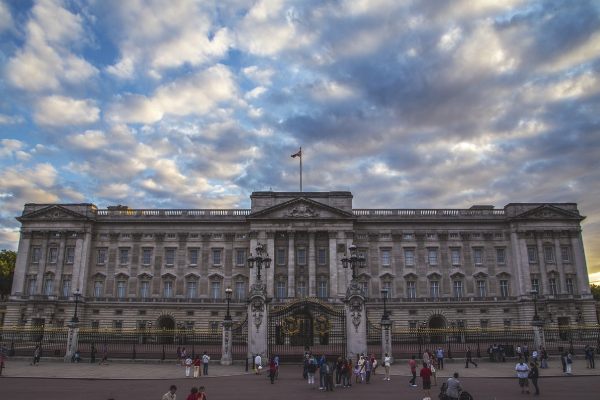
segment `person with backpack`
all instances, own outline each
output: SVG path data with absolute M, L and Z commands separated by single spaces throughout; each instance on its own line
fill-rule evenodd
M 308 384 L 310 385 L 314 385 L 315 383 L 315 375 L 317 367 L 317 363 L 313 356 L 309 354 L 309 358 L 307 360 L 307 374 Z
M 325 379 L 325 391 L 333 391 L 333 370 L 334 368 L 331 362 L 326 362 L 323 364 Z

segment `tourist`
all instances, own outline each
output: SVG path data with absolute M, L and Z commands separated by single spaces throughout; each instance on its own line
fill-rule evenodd
M 0 376 L 2 375 L 2 371 L 5 367 L 5 363 L 7 358 L 8 352 L 8 350 L 5 344 L 2 344 L 0 348 Z
M 331 362 L 325 362 L 322 367 L 324 370 L 324 383 L 325 391 L 333 391 L 333 370 L 334 368 Z
M 102 358 L 99 364 L 100 365 L 108 365 L 108 347 L 106 343 L 103 346 L 102 354 Z
M 90 355 L 90 363 L 94 364 L 96 360 L 96 356 L 97 350 L 94 344 L 94 343 L 91 344 Z
M 527 344 L 524 344 L 523 349 L 522 347 L 523 355 L 525 363 L 528 363 L 529 361 L 529 349 Z
M 359 383 L 361 383 L 365 382 L 366 374 L 366 369 L 367 359 L 363 356 L 365 355 L 361 355 L 359 359 L 358 366 L 359 364 Z
M 539 354 L 537 350 L 534 349 L 531 355 L 532 362 L 534 362 L 537 366 Z
M 177 388 L 175 385 L 171 385 L 168 392 L 163 395 L 161 400 L 176 400 L 176 394 Z
M 313 356 L 309 354 L 309 359 L 308 357 L 306 365 L 308 384 L 310 385 L 314 385 L 315 383 L 315 375 L 317 367 L 317 363 Z
M 416 384 L 416 357 L 413 355 L 409 361 L 408 363 L 412 375 L 412 379 L 409 382 L 410 386 L 414 387 L 418 386 Z
M 429 367 L 431 360 L 430 354 L 428 349 L 427 348 L 423 354 L 423 358 L 422 359 L 423 363 L 427 364 Z
M 269 362 L 269 377 L 272 385 L 274 383 L 277 371 L 277 366 L 275 362 L 274 358 L 271 358 Z
M 567 369 L 567 361 L 566 363 L 567 357 L 567 353 L 565 352 L 564 351 L 561 355 L 561 361 L 563 373 L 566 373 Z
M 566 354 L 566 373 L 567 375 L 571 375 L 572 374 L 572 370 L 573 358 L 571 351 L 568 351 Z
M 335 374 L 335 386 L 337 387 L 341 386 L 342 377 L 343 371 L 343 367 L 344 361 L 341 356 L 337 359 L 336 363 Z
M 432 374 L 430 369 L 427 363 L 423 361 L 422 367 L 420 371 L 420 376 L 422 379 L 422 386 L 424 391 L 425 397 L 430 397 L 431 381 L 431 376 Z
M 390 380 L 390 373 L 391 361 L 391 357 L 387 354 L 389 353 L 385 353 L 384 358 L 384 363 L 385 375 L 383 380 L 391 381 Z
M 188 357 L 187 352 L 184 346 L 181 350 L 180 357 L 180 361 L 182 366 L 183 366 L 187 365 L 185 363 Z
M 372 375 L 376 375 L 376 371 L 378 364 L 377 359 L 376 359 L 374 354 L 372 354 L 370 359 L 372 371 L 371 373 Z
M 73 355 L 72 362 L 80 363 L 81 361 L 81 355 L 79 350 L 76 350 L 74 354 Z
M 459 375 L 456 371 L 451 378 L 450 377 L 447 381 L 446 395 L 448 399 L 449 400 L 458 400 L 461 392 L 462 388 L 458 379 Z
M 466 363 L 465 368 L 469 368 L 469 363 L 473 364 L 476 368 L 478 365 L 472 359 L 472 353 L 470 347 L 467 347 L 466 356 Z
M 353 362 L 351 358 L 348 358 L 347 360 L 346 375 L 347 383 L 346 387 L 351 387 L 352 385 L 351 380 L 352 382 L 353 366 Z
M 528 378 L 529 378 L 529 367 L 525 364 L 523 360 L 519 360 L 521 361 L 516 365 L 515 369 L 517 373 L 518 381 L 519 385 L 521 388 L 521 394 L 525 393 L 529 394 Z
M 36 345 L 34 349 L 32 363 L 29 365 L 33 365 L 38 366 L 41 358 L 41 347 L 40 345 Z
M 517 356 L 519 361 L 521 361 L 523 356 L 522 349 L 520 345 L 518 345 L 516 349 Z
M 308 369 L 310 354 L 308 351 L 305 351 L 304 355 L 303 370 L 303 379 L 307 379 L 308 377 Z
M 203 369 L 203 375 L 206 376 L 208 375 L 208 370 L 210 358 L 206 351 L 205 350 L 202 357 Z
M 190 393 L 186 399 L 187 400 L 198 400 L 198 388 L 196 387 L 192 387 L 190 391 Z
M 320 381 L 319 390 L 324 390 L 325 388 L 325 372 L 324 365 L 327 361 L 325 356 L 323 353 L 319 359 L 318 363 L 319 369 Z
M 368 357 L 366 357 L 365 360 L 364 366 L 364 370 L 365 380 L 366 384 L 370 384 L 370 379 L 373 369 L 372 363 Z
M 594 350 L 592 346 L 586 345 L 585 350 L 586 368 L 595 369 Z
M 539 395 L 539 389 L 538 385 L 539 371 L 536 363 L 531 361 L 530 366 L 530 370 L 528 376 L 532 383 L 535 389 L 535 395 Z
M 348 359 L 343 359 L 342 361 L 342 365 L 340 373 L 342 377 L 342 387 L 347 388 L 351 386 L 350 382 L 351 380 L 352 369 L 351 364 Z
M 204 386 L 200 386 L 199 388 L 198 395 L 198 400 L 207 400 L 207 396 L 205 392 L 205 388 Z
M 438 363 L 439 370 L 440 369 L 444 370 L 444 351 L 440 346 L 436 351 L 436 356 Z
M 274 360 L 276 367 L 275 379 L 278 379 L 279 372 L 280 360 L 278 355 L 275 355 Z
M 193 377 L 196 378 L 200 377 L 201 376 L 201 372 L 200 368 L 201 364 L 201 360 L 199 355 L 196 355 L 196 356 L 193 362 Z
M 436 362 L 434 358 L 431 358 L 431 361 L 430 370 L 432 374 L 432 384 L 433 386 L 437 386 L 437 375 L 436 377 L 437 367 Z
M 260 354 L 257 354 L 254 359 L 254 362 L 255 374 L 260 375 L 260 373 L 262 369 L 262 358 Z
M 184 362 L 185 364 L 185 375 L 186 377 L 190 377 L 191 371 L 193 365 L 193 361 L 191 357 L 191 355 L 188 355 Z
M 541 368 L 544 369 L 548 368 L 548 353 L 545 347 L 541 347 L 541 352 L 540 350 L 541 356 L 540 355 L 541 360 Z

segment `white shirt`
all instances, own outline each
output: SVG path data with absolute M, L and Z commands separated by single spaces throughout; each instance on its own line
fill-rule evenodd
M 516 369 L 518 378 L 523 379 L 527 379 L 528 377 L 529 368 L 526 364 L 522 363 L 524 364 L 517 364 L 515 368 Z
M 385 358 L 384 356 L 384 366 L 389 367 L 391 362 L 391 358 L 390 356 L 386 356 Z
M 262 362 L 262 359 L 260 355 L 257 355 L 255 358 L 255 364 L 256 366 L 260 366 Z
M 204 364 L 208 364 L 210 359 L 210 357 L 206 354 L 204 355 L 203 355 L 202 359 Z

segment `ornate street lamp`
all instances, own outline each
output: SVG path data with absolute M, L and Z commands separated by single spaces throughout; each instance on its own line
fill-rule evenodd
M 382 318 L 382 322 L 383 320 L 387 320 L 389 319 L 386 306 L 386 302 L 389 291 L 387 288 L 385 288 L 381 290 L 382 297 L 383 299 L 384 309 Z
M 539 316 L 537 312 L 537 307 L 538 291 L 535 289 L 530 292 L 531 296 L 532 295 L 534 306 L 534 314 L 533 321 L 538 321 L 540 320 Z
M 271 261 L 272 261 L 267 252 L 266 245 L 258 243 L 257 247 L 255 248 L 256 254 L 254 258 L 251 253 L 249 258 L 247 260 L 249 268 L 257 267 L 257 281 L 261 281 L 261 268 L 270 268 Z
M 343 268 L 350 268 L 352 271 L 352 280 L 356 280 L 357 276 L 356 269 L 359 268 L 366 268 L 366 261 L 365 257 L 357 255 L 357 248 L 354 244 L 350 246 L 349 245 L 350 257 L 345 257 L 341 259 L 342 264 Z
M 79 289 L 77 289 L 73 294 L 73 295 L 75 299 L 75 307 L 74 314 L 71 321 L 73 323 L 78 323 L 79 321 L 79 319 L 77 315 L 78 306 L 79 298 L 81 297 L 81 293 Z
M 232 296 L 232 290 L 229 286 L 225 291 L 227 304 L 227 309 L 225 319 L 226 321 L 230 321 L 231 320 L 230 309 L 230 303 Z

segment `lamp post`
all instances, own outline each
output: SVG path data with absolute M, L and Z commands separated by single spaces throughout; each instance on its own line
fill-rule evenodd
M 352 280 L 356 280 L 357 276 L 356 269 L 359 268 L 366 268 L 366 258 L 357 254 L 357 248 L 354 244 L 350 246 L 349 245 L 350 257 L 345 257 L 341 259 L 342 264 L 343 268 L 350 268 L 352 271 Z
M 257 247 L 255 248 L 256 256 L 252 257 L 252 252 L 247 260 L 249 268 L 257 267 L 257 281 L 261 281 L 261 268 L 270 268 L 271 261 L 272 261 L 267 252 L 266 245 L 258 243 Z
M 386 287 L 385 289 L 382 289 L 381 292 L 383 300 L 384 309 L 383 313 L 382 320 L 388 320 L 389 318 L 388 316 L 386 304 L 387 298 L 389 291 Z
M 538 293 L 537 289 L 535 289 L 530 292 L 531 293 L 534 305 L 534 312 L 533 321 L 537 321 L 536 322 L 540 320 L 539 316 L 537 312 L 537 305 Z
M 77 315 L 78 306 L 79 298 L 81 297 L 81 293 L 79 289 L 79 287 L 73 294 L 73 295 L 75 299 L 75 307 L 74 314 L 71 321 L 73 323 L 78 323 L 79 321 L 79 319 Z
M 230 308 L 230 303 L 232 296 L 232 290 L 229 286 L 225 291 L 226 295 L 227 307 L 225 319 L 227 321 L 231 321 Z

